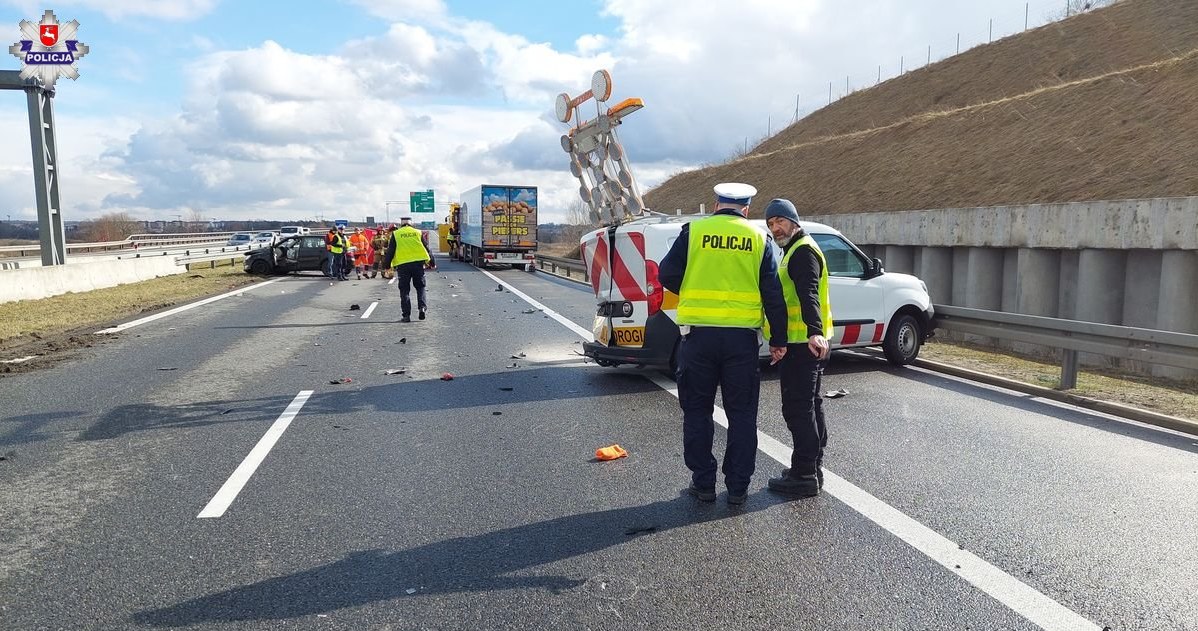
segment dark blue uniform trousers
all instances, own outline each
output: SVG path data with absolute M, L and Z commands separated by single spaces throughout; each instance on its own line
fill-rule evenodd
M 717 464 L 713 454 L 714 423 L 713 416 L 716 391 L 720 389 L 729 427 L 723 470 L 727 487 L 730 493 L 745 493 L 755 469 L 757 445 L 757 421 L 760 387 L 757 331 L 752 329 L 715 327 L 692 327 L 690 333 L 682 338 L 679 348 L 677 379 L 680 404 L 684 414 L 683 431 L 685 465 L 691 470 L 693 483 L 700 488 L 715 488 Z
M 788 351 L 779 364 L 779 377 L 783 416 L 794 440 L 790 469 L 795 476 L 817 474 L 821 466 L 828 437 L 820 390 L 822 375 L 828 360 L 820 360 L 813 356 L 808 346 L 804 344 L 788 344 Z

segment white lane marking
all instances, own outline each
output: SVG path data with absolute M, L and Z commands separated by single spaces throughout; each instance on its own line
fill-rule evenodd
M 222 516 L 293 420 L 314 391 L 306 390 L 298 393 L 285 410 L 267 431 L 210 501 L 197 516 L 197 518 L 216 518 Z
M 848 481 L 825 469 L 824 490 L 828 493 L 950 571 L 959 575 L 973 585 L 1043 629 L 1055 631 L 1074 630 L 1097 631 L 1099 627 L 1083 617 L 991 564 Z M 758 430 L 759 450 L 782 464 L 790 465 L 791 447 Z M 679 397 L 676 385 L 660 374 L 650 373 L 646 377 L 671 395 Z M 729 428 L 725 411 L 716 406 L 712 417 L 721 427 Z
M 974 554 L 963 549 L 957 544 L 825 468 L 825 491 L 849 507 L 1028 620 L 1047 631 L 1099 631 L 1099 626 Z M 791 449 L 776 439 L 758 430 L 759 450 L 782 464 L 789 465 Z M 656 373 L 650 372 L 644 376 L 676 398 L 679 394 L 675 383 Z M 487 272 L 482 272 L 537 308 L 544 306 Z M 557 316 L 556 320 L 589 341 L 593 340 L 592 335 L 574 323 Z M 724 410 L 717 405 L 712 416 L 724 429 L 729 426 Z M 557 315 L 546 308 L 546 314 Z
M 387 284 L 390 285 L 395 283 L 397 279 L 396 275 L 395 277 L 394 275 L 388 282 Z
M 237 295 L 243 292 L 250 291 L 283 280 L 283 278 L 270 280 L 215 296 L 139 319 L 95 332 L 96 335 L 120 332 L 131 328 L 215 302 L 231 296 Z
M 593 334 L 565 317 L 530 297 L 503 280 L 484 270 L 479 270 L 484 274 L 519 297 L 580 336 L 585 340 L 589 342 L 593 342 Z
M 371 304 L 368 307 L 362 315 L 360 319 L 367 319 L 372 313 L 379 303 L 380 302 L 376 301 Z

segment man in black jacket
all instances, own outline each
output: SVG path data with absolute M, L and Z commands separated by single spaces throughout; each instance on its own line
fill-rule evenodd
M 823 479 L 821 467 L 827 432 L 820 394 L 821 379 L 830 351 L 829 339 L 833 333 L 831 309 L 828 299 L 828 271 L 822 252 L 814 239 L 802 230 L 794 204 L 784 199 L 774 199 L 766 208 L 767 225 L 784 253 L 779 273 L 789 313 L 787 325 L 787 352 L 779 364 L 783 416 L 792 435 L 794 445 L 790 466 L 780 478 L 771 479 L 768 484 L 771 490 L 792 497 L 809 497 L 818 495 Z

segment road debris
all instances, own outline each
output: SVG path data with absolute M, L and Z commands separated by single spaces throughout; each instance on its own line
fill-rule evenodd
M 408 595 L 415 594 L 418 590 L 415 588 L 409 588 L 405 590 Z
M 614 460 L 628 456 L 628 452 L 624 448 L 617 444 L 614 444 L 607 447 L 603 447 L 596 450 L 595 455 L 596 459 L 600 461 L 607 461 Z
M 502 285 L 497 285 L 496 292 L 500 292 L 504 291 L 504 289 Z
M 521 312 L 524 314 L 533 314 L 537 313 L 538 310 L 534 309 L 526 309 Z
M 406 368 L 401 368 L 399 369 L 388 369 L 384 371 L 384 375 L 401 375 L 406 373 Z
M 498 411 L 493 411 L 492 414 L 493 416 L 497 416 L 502 415 L 502 412 Z
M 509 356 L 513 359 L 517 359 L 526 358 L 526 354 L 524 352 L 520 352 L 520 353 Z
M 361 309 L 360 305 L 355 303 L 350 305 L 349 310 L 354 311 L 359 310 Z
M 510 365 L 506 366 L 508 368 L 519 368 L 518 363 L 514 362 Z
M 352 383 L 352 379 L 348 377 L 344 377 L 339 379 L 330 381 L 330 384 L 334 385 L 338 385 Z
M 450 373 L 447 372 L 442 375 L 440 379 L 443 381 L 450 381 L 454 380 L 454 375 Z
M 825 398 L 834 399 L 843 397 L 848 395 L 849 393 L 846 389 L 842 388 L 834 391 L 828 391 L 824 393 Z
M 504 391 L 510 392 L 514 390 L 514 388 L 512 387 L 500 387 L 499 390 Z
M 398 343 L 401 344 L 406 344 L 406 337 L 403 337 L 402 339 L 401 337 Z
M 159 371 L 172 371 L 177 370 L 177 367 L 160 367 L 156 369 Z
M 632 536 L 639 534 L 646 534 L 655 533 L 658 529 L 658 525 L 651 525 L 649 526 L 633 527 L 629 528 L 625 531 L 625 535 Z
M 226 415 L 233 412 L 235 410 L 231 409 L 227 409 L 221 412 L 220 411 L 220 415 Z

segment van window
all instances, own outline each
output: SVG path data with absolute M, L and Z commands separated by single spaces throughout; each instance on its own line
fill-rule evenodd
M 829 276 L 852 277 L 863 277 L 868 266 L 867 261 L 859 254 L 855 248 L 839 236 L 831 234 L 811 234 L 819 246 L 827 263 Z

